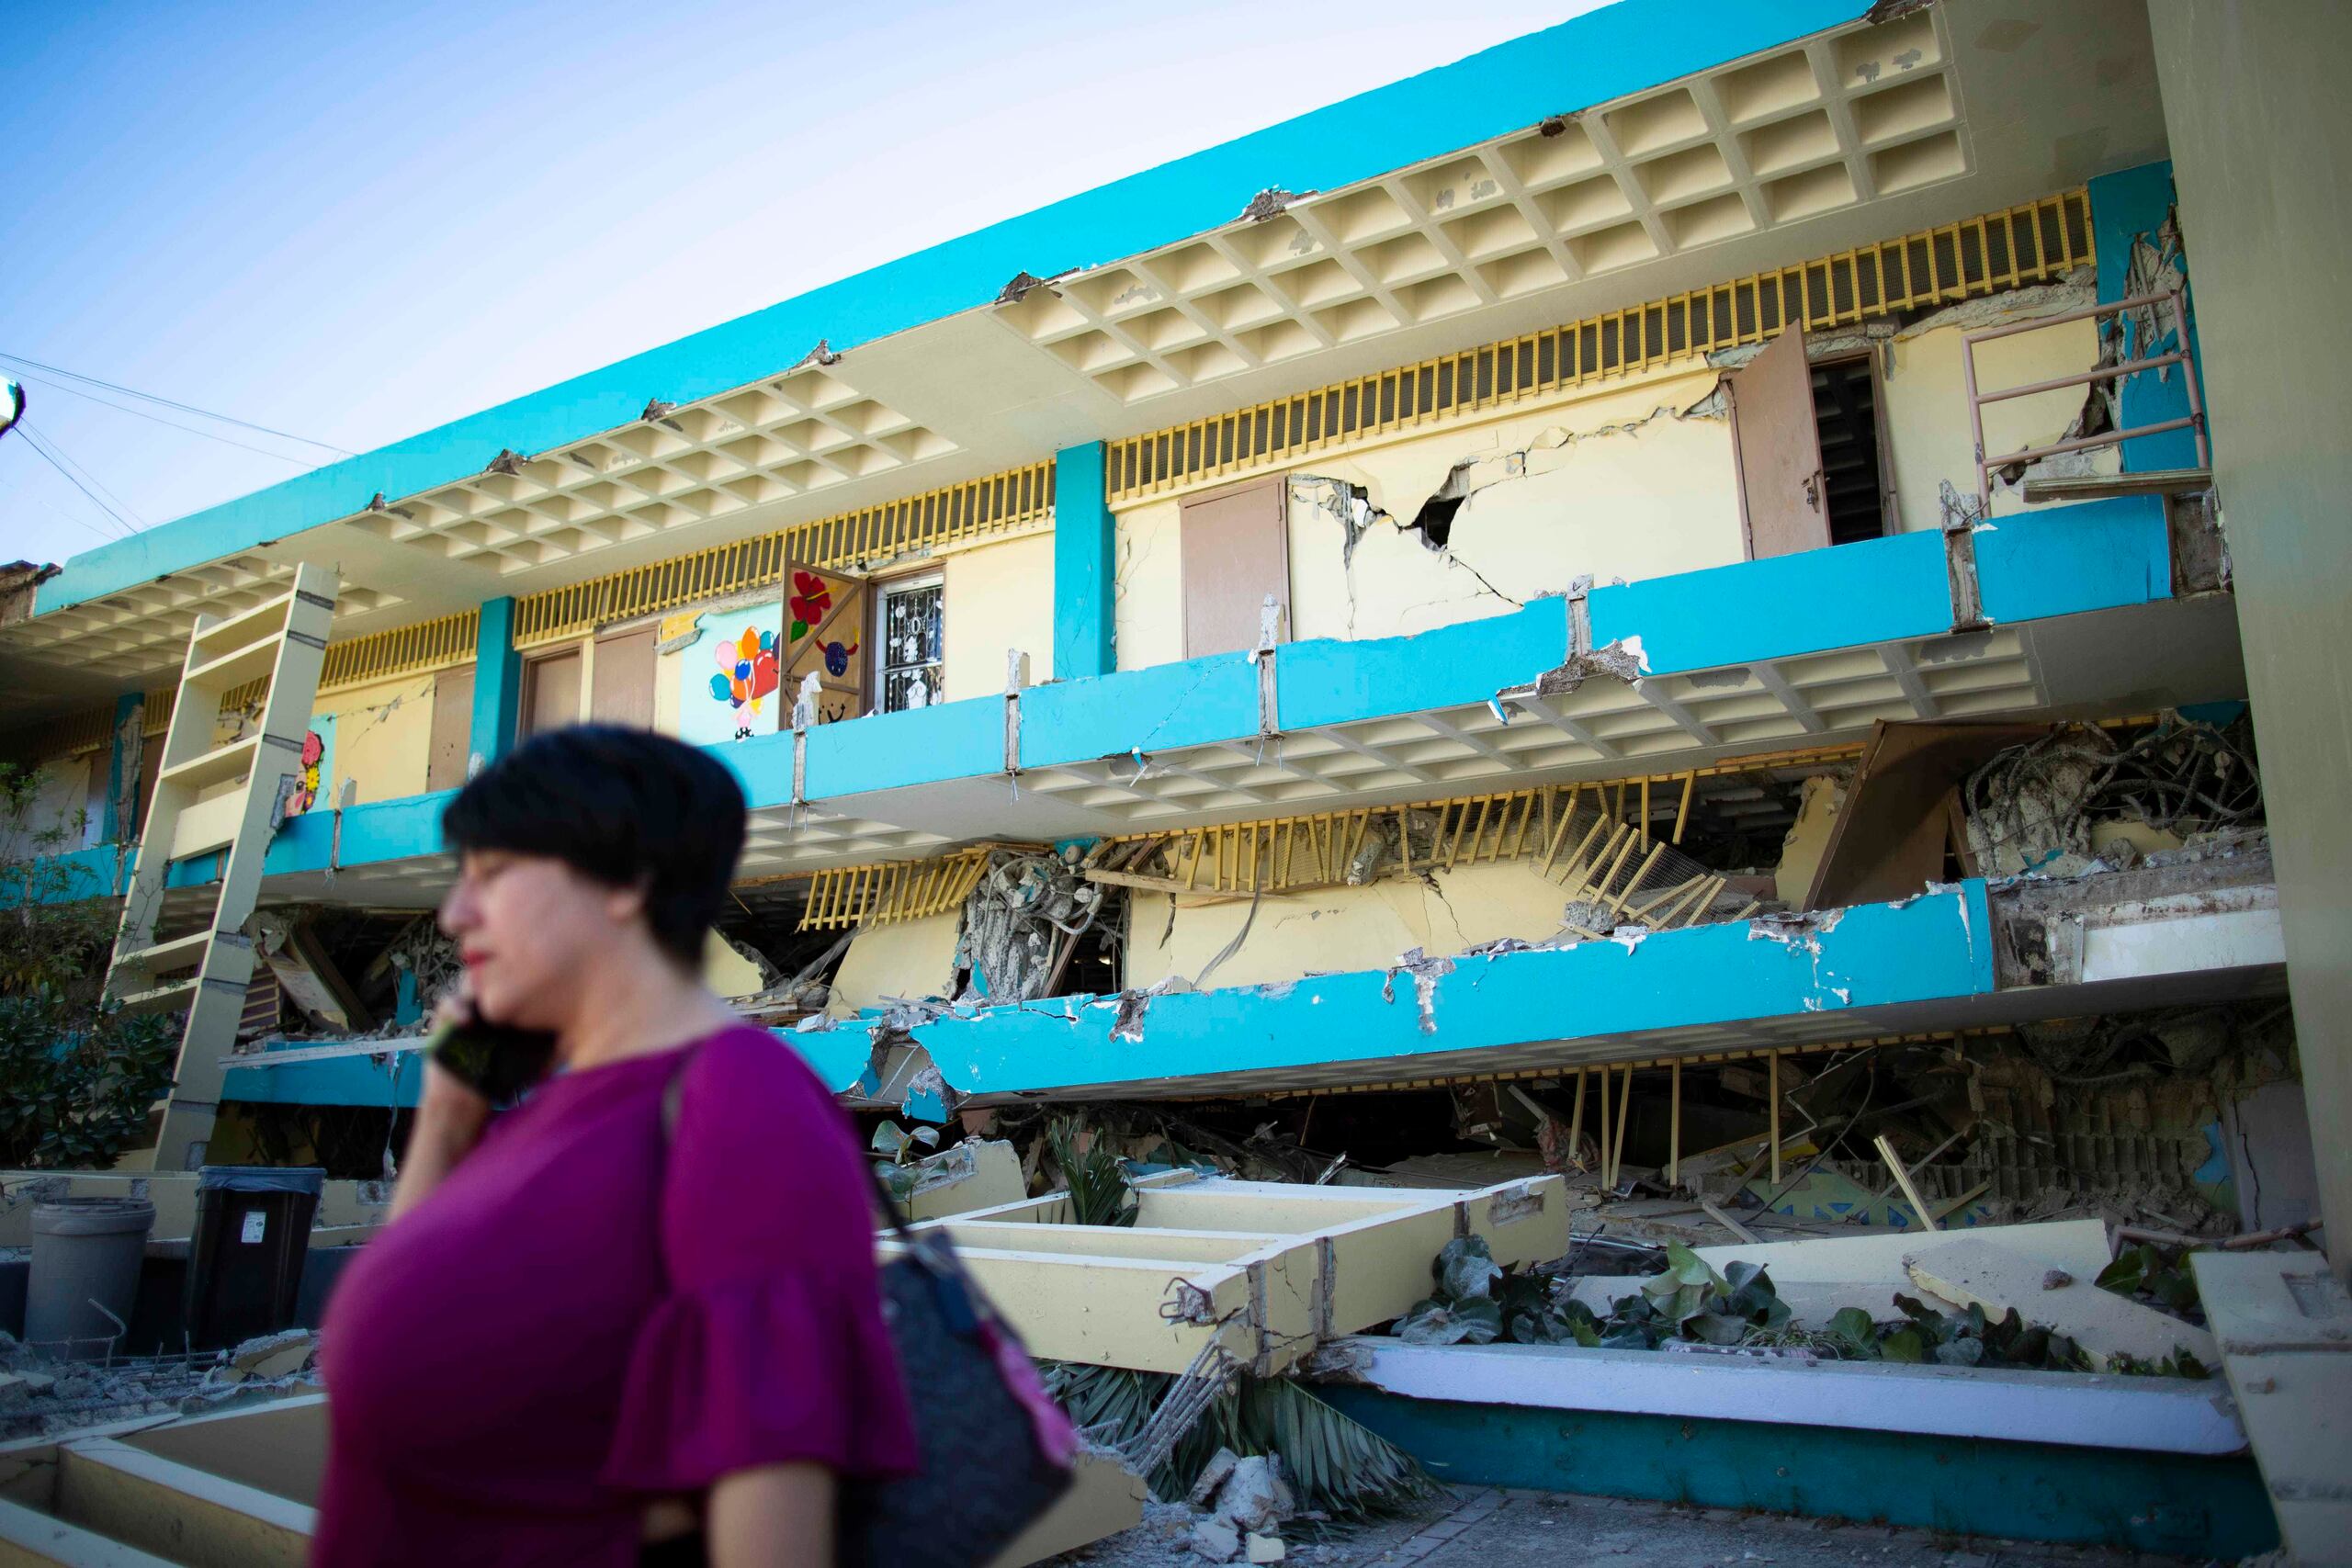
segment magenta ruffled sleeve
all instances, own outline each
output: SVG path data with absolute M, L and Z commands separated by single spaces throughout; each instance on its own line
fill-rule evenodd
M 878 1477 L 912 1471 L 917 1449 L 891 1342 L 882 1319 L 874 1257 L 870 1185 L 846 1120 L 792 1050 L 765 1032 L 741 1028 L 699 1045 L 684 1070 L 676 1124 L 669 1138 L 662 1211 L 668 1292 L 639 1336 L 628 1370 L 622 1414 L 603 1478 L 612 1485 L 659 1493 L 700 1490 L 733 1471 L 782 1462 L 818 1462 L 844 1476 Z

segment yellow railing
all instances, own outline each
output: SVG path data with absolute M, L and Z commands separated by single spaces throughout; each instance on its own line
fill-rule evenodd
M 1115 836 L 1108 843 L 1157 845 L 1166 875 L 1127 880 L 1170 884 L 1169 891 L 1235 895 L 1338 885 L 1376 829 L 1385 835 L 1408 874 L 1525 858 L 1538 858 L 1546 875 L 1619 891 L 1618 873 L 1641 866 L 1655 848 L 1680 843 L 1701 778 L 1740 774 L 1765 769 L 1828 767 L 1853 761 L 1861 747 L 1850 745 L 1764 754 L 1690 770 L 1214 826 Z M 1672 829 L 1655 836 L 1647 826 L 1669 801 L 1676 807 Z M 1128 863 L 1139 866 L 1154 858 L 1148 850 Z
M 322 693 L 406 674 L 428 671 L 474 661 L 479 637 L 479 610 L 469 610 L 416 625 L 328 644 L 318 689 Z
M 2079 188 L 2006 209 L 1329 386 L 1109 444 L 1105 468 L 1108 500 L 1114 505 L 1228 478 L 1306 454 L 1771 337 L 1793 322 L 1815 332 L 2053 279 L 2095 260 L 2086 193 Z
M 1049 460 L 609 574 L 580 584 L 517 598 L 514 637 L 520 648 L 585 634 L 602 626 L 780 582 L 787 563 L 835 570 L 1007 530 L 1049 514 L 1053 504 L 1055 464 Z
M 990 849 L 983 845 L 929 861 L 874 863 L 821 870 L 811 874 L 799 929 L 805 931 L 881 926 L 944 914 L 963 905 L 985 871 Z

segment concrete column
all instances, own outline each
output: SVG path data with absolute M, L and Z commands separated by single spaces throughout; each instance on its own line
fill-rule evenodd
M 2245 660 L 2259 741 L 2298 1040 L 2330 1260 L 2339 1277 L 2352 1271 L 2352 820 L 2344 808 L 2346 759 L 2352 756 L 2352 646 L 2343 633 L 2352 561 L 2345 499 L 2352 494 L 2351 319 L 2330 292 L 2352 243 L 2352 118 L 2342 112 L 2342 63 L 2352 55 L 2352 7 L 2171 0 L 2148 10 L 2183 230 L 2194 259 L 2217 487 L 2233 570 Z
M 1057 455 L 1055 487 L 1053 674 L 1059 679 L 1105 674 L 1116 668 L 1114 645 L 1114 519 L 1106 500 L 1104 446 L 1100 442 L 1061 450 Z
M 101 817 L 99 842 L 107 844 L 128 843 L 138 834 L 137 809 L 138 784 L 143 752 L 143 694 L 136 692 L 119 695 L 115 705 L 108 761 L 108 776 Z
M 510 596 L 484 602 L 480 611 L 473 710 L 469 748 L 469 774 L 513 749 L 516 739 L 521 663 L 513 643 L 514 599 Z

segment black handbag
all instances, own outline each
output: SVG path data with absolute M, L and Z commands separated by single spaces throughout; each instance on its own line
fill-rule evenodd
M 988 1562 L 1057 1502 L 1072 1485 L 1077 1440 L 1066 1416 L 1046 1391 L 1022 1343 L 965 1273 L 944 1235 L 912 1232 L 885 1185 L 870 1171 L 876 1201 L 904 1251 L 878 1271 L 882 1311 L 915 1416 L 920 1469 L 911 1475 L 883 1482 L 843 1480 L 836 1492 L 835 1561 L 844 1568 L 974 1568 Z M 700 1531 L 649 1543 L 640 1553 L 641 1568 L 682 1568 L 708 1562 Z M 673 1077 L 662 1101 L 665 1135 L 675 1134 L 680 1082 Z
M 910 1394 L 920 1398 L 915 1429 L 922 1461 L 918 1473 L 894 1481 L 844 1483 L 838 1511 L 836 1561 L 864 1568 L 961 1568 L 988 1562 L 1065 1494 L 1072 1483 L 1076 1437 L 1043 1386 L 1019 1339 L 965 1274 L 944 1234 L 912 1232 L 877 1179 L 877 1198 L 905 1251 L 880 1270 L 884 1314 Z

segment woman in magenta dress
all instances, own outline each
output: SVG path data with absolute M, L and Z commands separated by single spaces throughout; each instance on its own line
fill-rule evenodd
M 321 1568 L 369 1564 L 830 1564 L 837 1482 L 909 1472 L 917 1461 L 912 1427 L 877 1296 L 869 1179 L 851 1127 L 792 1049 L 738 1019 L 697 979 L 705 934 L 721 907 L 745 829 L 742 795 L 723 764 L 695 749 L 643 732 L 589 727 L 540 736 L 479 774 L 447 809 L 443 827 L 461 865 L 440 918 L 460 950 L 471 1006 L 484 1021 L 553 1035 L 553 1075 L 504 1111 L 437 1064 L 431 1064 L 389 1222 L 341 1281 L 322 1337 L 332 1438 L 312 1560 Z

